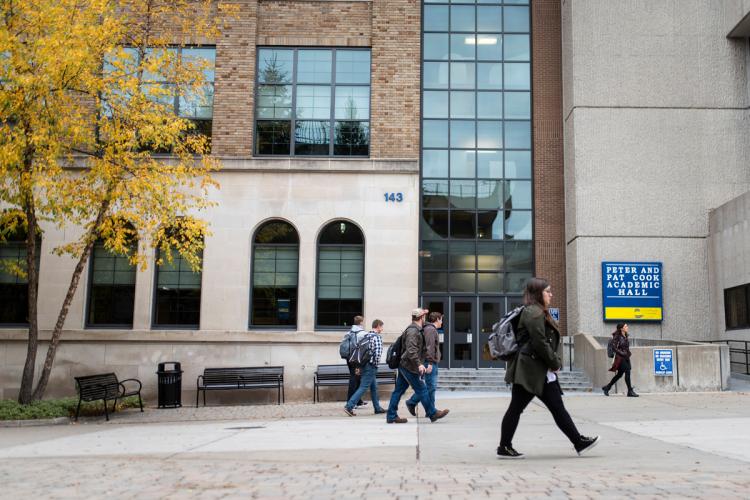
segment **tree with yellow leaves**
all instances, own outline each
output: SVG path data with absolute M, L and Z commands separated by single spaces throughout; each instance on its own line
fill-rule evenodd
M 216 185 L 210 174 L 218 165 L 210 155 L 210 140 L 189 117 L 211 105 L 213 59 L 202 57 L 198 42 L 216 39 L 230 10 L 212 0 L 0 0 L 0 245 L 9 234 L 25 235 L 26 261 L 5 270 L 25 277 L 28 284 L 28 348 L 18 402 L 27 403 L 44 395 L 67 313 L 86 263 L 97 241 L 111 252 L 128 256 L 133 265 L 146 266 L 145 245 L 132 245 L 135 240 L 151 244 L 170 260 L 174 249 L 197 271 L 207 225 L 195 215 L 208 206 L 207 191 Z M 33 387 L 38 337 L 37 306 L 39 237 L 41 220 L 60 228 L 82 227 L 80 237 L 54 249 L 55 254 L 71 256 L 77 262 L 55 324 L 41 374 Z

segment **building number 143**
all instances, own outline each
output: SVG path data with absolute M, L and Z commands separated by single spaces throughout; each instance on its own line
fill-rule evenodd
M 392 193 L 384 193 L 384 197 L 386 202 L 399 202 L 399 203 L 403 201 L 403 193 L 400 192 L 396 193 L 390 192 Z

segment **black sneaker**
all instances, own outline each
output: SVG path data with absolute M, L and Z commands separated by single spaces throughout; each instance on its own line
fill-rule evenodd
M 361 408 L 365 406 L 367 406 L 368 403 L 365 401 L 359 401 L 361 402 L 357 403 L 356 408 Z
M 579 456 L 581 456 L 589 451 L 597 445 L 599 441 L 599 436 L 591 437 L 584 436 L 580 436 L 579 441 L 575 446 L 575 449 Z
M 414 405 L 412 405 L 407 402 L 406 404 L 405 404 L 408 411 L 411 415 L 416 417 L 416 406 Z
M 639 397 L 639 395 L 632 389 L 628 391 L 627 396 L 628 397 Z
M 610 387 L 604 386 L 601 388 L 605 396 L 609 396 Z
M 499 446 L 497 449 L 497 454 L 499 458 L 508 459 L 519 459 L 524 457 L 524 455 L 515 450 L 512 446 Z
M 353 409 L 350 409 L 346 407 L 344 407 L 344 411 L 347 415 L 351 417 L 355 417 L 356 415 L 356 414 Z
M 376 409 L 374 412 L 374 414 L 383 414 L 387 412 L 385 409 L 379 408 L 381 409 Z

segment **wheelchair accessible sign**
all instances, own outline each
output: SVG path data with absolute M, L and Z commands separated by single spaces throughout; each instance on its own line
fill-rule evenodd
M 662 299 L 663 279 L 661 262 L 602 262 L 602 293 L 603 317 L 604 321 L 644 321 L 661 322 L 663 318 L 663 303 Z
M 673 376 L 673 349 L 653 349 L 654 361 L 654 375 L 659 376 Z

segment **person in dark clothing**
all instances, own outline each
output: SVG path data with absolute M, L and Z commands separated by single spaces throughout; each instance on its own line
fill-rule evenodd
M 424 380 L 433 406 L 435 405 L 435 394 L 437 386 L 438 376 L 438 364 L 441 358 L 438 330 L 442 327 L 443 316 L 440 312 L 434 311 L 429 313 L 428 318 L 428 322 L 424 325 L 423 332 L 426 350 L 425 361 L 425 368 L 431 370 L 425 372 Z M 407 409 L 412 416 L 416 416 L 416 408 L 419 402 L 419 399 L 416 392 L 406 402 Z
M 613 333 L 613 344 L 615 355 L 615 359 L 609 371 L 617 372 L 607 385 L 602 387 L 605 396 L 609 396 L 609 392 L 614 385 L 624 374 L 627 388 L 627 397 L 640 397 L 634 390 L 631 383 L 631 361 L 630 363 L 631 353 L 629 346 L 628 334 L 629 329 L 628 325 L 620 323 L 616 325 L 616 329 Z
M 548 312 L 552 297 L 551 288 L 546 280 L 534 277 L 528 280 L 524 297 L 525 307 L 520 316 L 516 332 L 520 350 L 509 362 L 506 372 L 505 382 L 512 384 L 511 401 L 502 421 L 500 444 L 496 451 L 499 458 L 520 458 L 524 456 L 513 448 L 512 441 L 520 419 L 520 415 L 535 396 L 541 400 L 552 414 L 555 422 L 572 443 L 577 453 L 581 455 L 594 447 L 599 442 L 599 436 L 589 437 L 580 434 L 564 406 L 562 399 L 562 391 L 556 376 L 563 363 L 557 353 L 560 340 L 559 328 Z
M 426 352 L 424 337 L 422 333 L 425 316 L 428 311 L 417 307 L 411 312 L 412 322 L 403 333 L 402 342 L 402 354 L 398 370 L 398 374 L 387 412 L 386 419 L 387 423 L 406 423 L 407 419 L 398 416 L 398 408 L 401 398 L 410 385 L 424 407 L 426 415 L 433 423 L 449 414 L 449 409 L 437 410 L 429 397 L 427 387 L 422 377 L 426 374 L 431 372 L 431 367 L 425 367 Z
M 361 370 L 359 366 L 351 362 L 347 361 L 350 375 L 347 394 L 347 402 L 358 388 L 361 382 Z M 358 342 L 366 333 L 362 326 L 364 319 L 362 316 L 355 316 L 353 319 L 353 324 L 350 331 L 355 332 L 357 336 L 356 338 Z M 360 399 L 355 406 L 358 408 L 366 405 L 366 403 Z

